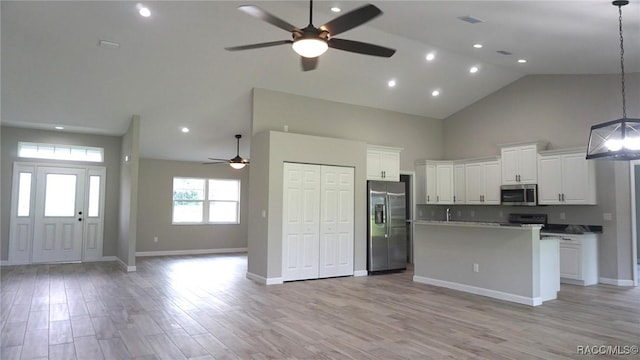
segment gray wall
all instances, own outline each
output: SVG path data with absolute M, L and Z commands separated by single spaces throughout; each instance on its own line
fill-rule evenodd
M 147 159 L 140 159 L 139 180 L 136 248 L 136 252 L 187 250 L 243 248 L 247 248 L 249 168 L 234 170 L 228 164 L 205 165 L 201 163 Z M 173 177 L 215 178 L 220 179 L 239 179 L 241 183 L 240 224 L 196 225 L 172 225 L 172 201 Z M 158 237 L 158 243 L 153 242 L 154 235 Z
M 283 131 L 286 124 L 290 133 L 306 134 L 325 137 L 363 141 L 369 144 L 404 148 L 401 154 L 401 170 L 414 171 L 414 160 L 429 158 L 440 159 L 443 155 L 443 124 L 442 120 L 359 106 L 345 104 L 262 89 L 253 89 L 254 100 L 252 132 L 254 134 L 270 130 Z
M 41 163 L 62 163 L 48 160 L 33 160 L 17 158 L 17 147 L 19 141 L 101 147 L 105 149 L 104 164 L 72 162 L 76 164 L 101 165 L 106 167 L 105 209 L 103 253 L 104 256 L 115 256 L 117 252 L 119 200 L 120 166 L 119 160 L 120 156 L 121 136 L 110 136 L 94 135 L 10 127 L 3 126 L 1 132 L 1 166 L 0 173 L 2 177 L 1 186 L 1 226 L 0 231 L 1 241 L 0 246 L 1 260 L 7 260 L 9 239 L 10 208 L 13 166 L 14 161 L 28 162 L 33 161 Z
M 356 215 L 354 260 L 355 270 L 366 270 L 366 157 L 366 143 L 405 148 L 401 155 L 401 170 L 414 171 L 414 161 L 428 157 L 439 158 L 443 156 L 442 131 L 442 121 L 394 112 L 321 100 L 261 89 L 254 89 L 253 124 L 252 133 L 249 202 L 251 223 L 248 230 L 249 272 L 267 278 L 281 277 L 282 189 L 282 165 L 284 161 L 351 166 L 355 167 L 355 207 Z M 262 218 L 262 210 L 267 211 L 267 218 Z M 282 132 L 287 124 L 289 133 Z
M 444 126 L 444 151 L 446 159 L 459 159 L 500 154 L 499 144 L 526 141 L 545 140 L 550 142 L 550 149 L 586 147 L 591 125 L 621 118 L 620 84 L 618 75 L 538 75 L 525 77 L 445 119 Z M 596 165 L 598 189 L 598 206 L 542 207 L 535 210 L 549 213 L 552 222 L 603 225 L 605 230 L 600 238 L 600 278 L 631 280 L 633 265 L 629 254 L 632 248 L 630 217 L 630 176 L 628 163 L 599 160 Z M 627 76 L 626 87 L 628 100 L 637 100 L 640 96 L 640 74 L 634 73 Z M 627 101 L 627 112 L 629 117 L 640 117 L 640 102 Z M 495 217 L 500 210 L 495 207 L 477 210 L 484 216 Z M 613 213 L 613 221 L 603 221 L 603 213 Z M 566 212 L 567 220 L 559 220 L 559 212 Z M 504 209 L 505 214 L 512 209 Z
M 636 199 L 635 197 L 636 215 L 636 229 L 637 259 L 637 264 L 640 264 L 640 165 L 634 165 L 635 177 L 635 191 Z
M 140 122 L 139 116 L 133 116 L 130 126 L 122 139 L 122 143 L 120 157 L 121 175 L 120 180 L 120 202 L 119 225 L 118 250 L 118 258 L 128 267 L 133 270 L 135 266 L 135 258 L 137 219 L 137 203 L 139 176 L 139 144 Z M 128 157 L 128 161 L 124 160 Z

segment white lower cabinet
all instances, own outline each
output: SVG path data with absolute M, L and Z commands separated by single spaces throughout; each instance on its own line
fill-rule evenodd
M 560 236 L 560 275 L 562 283 L 586 286 L 598 283 L 598 263 L 597 234 L 569 235 L 564 234 Z
M 282 260 L 283 264 L 282 275 L 284 281 L 353 275 L 354 223 L 354 168 L 291 163 L 284 163 L 283 190 L 283 225 Z

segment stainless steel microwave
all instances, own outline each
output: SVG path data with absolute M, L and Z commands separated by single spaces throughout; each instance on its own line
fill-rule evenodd
M 501 205 L 526 206 L 537 206 L 537 184 L 523 184 L 521 185 L 501 185 Z

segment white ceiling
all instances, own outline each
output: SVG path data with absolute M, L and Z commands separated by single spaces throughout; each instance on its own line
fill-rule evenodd
M 308 1 L 146 1 L 152 12 L 150 19 L 137 15 L 135 2 L 121 1 L 49 2 L 1 1 L 2 60 L 2 125 L 52 129 L 54 125 L 64 125 L 67 131 L 122 135 L 134 113 L 141 116 L 141 152 L 143 157 L 180 160 L 203 161 L 208 157 L 232 158 L 235 154 L 235 133 L 244 134 L 240 154 L 248 157 L 251 109 L 251 89 L 256 87 L 442 119 L 527 74 L 595 74 L 619 72 L 618 13 L 609 1 L 373 1 L 385 14 L 366 24 L 336 37 L 367 42 L 398 49 L 390 59 L 353 54 L 331 49 L 321 57 L 317 71 L 301 72 L 298 57 L 287 45 L 239 52 L 225 52 L 224 47 L 290 38 L 286 32 L 236 10 L 239 5 L 254 4 L 301 28 L 308 23 Z M 634 1 L 624 8 L 626 72 L 640 72 L 640 2 Z M 318 26 L 339 15 L 327 10 L 336 4 L 348 11 L 367 3 L 359 1 L 315 1 L 314 24 Z M 456 19 L 469 14 L 485 22 L 472 25 Z M 96 46 L 99 40 L 119 42 L 120 48 L 112 49 Z M 438 55 L 430 64 L 423 59 L 432 50 Z M 472 76 L 467 69 L 475 64 L 481 70 Z M 192 131 L 183 135 L 178 129 L 187 125 Z M 398 85 L 391 89 L 386 84 L 393 77 Z M 441 89 L 441 96 L 432 98 L 431 90 Z M 511 56 L 497 54 L 497 49 L 513 52 Z M 471 45 L 478 42 L 485 45 L 480 51 Z M 517 64 L 517 58 L 527 58 L 528 64 Z

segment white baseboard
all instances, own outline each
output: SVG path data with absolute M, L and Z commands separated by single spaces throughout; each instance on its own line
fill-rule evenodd
M 247 272 L 245 276 L 249 279 L 265 285 L 272 285 L 283 284 L 283 278 L 279 277 L 280 278 L 266 278 L 262 276 L 253 273 Z
M 414 282 L 437 286 L 484 296 L 531 306 L 537 306 L 542 304 L 542 300 L 540 297 L 532 298 L 498 291 L 462 284 L 435 279 L 414 275 L 413 278 Z
M 615 279 L 605 278 L 601 277 L 600 279 L 599 277 L 599 283 L 603 284 L 619 286 L 628 286 L 632 287 L 634 286 L 634 282 L 633 280 Z
M 353 276 L 356 277 L 368 276 L 368 271 L 366 270 L 355 270 Z
M 144 257 L 147 256 L 160 256 L 183 255 L 191 255 L 210 254 L 233 253 L 239 253 L 246 252 L 249 250 L 246 248 L 222 248 L 218 249 L 204 249 L 182 250 L 158 251 L 144 251 L 136 252 L 136 256 Z
M 0 266 L 8 266 L 10 265 L 8 261 L 9 260 L 0 260 Z
M 118 260 L 117 256 L 104 256 L 100 259 L 94 261 L 104 261 L 102 262 L 116 261 Z
M 126 272 L 135 272 L 136 270 L 136 266 L 130 266 L 125 263 L 119 258 L 116 257 L 116 260 L 122 269 Z

